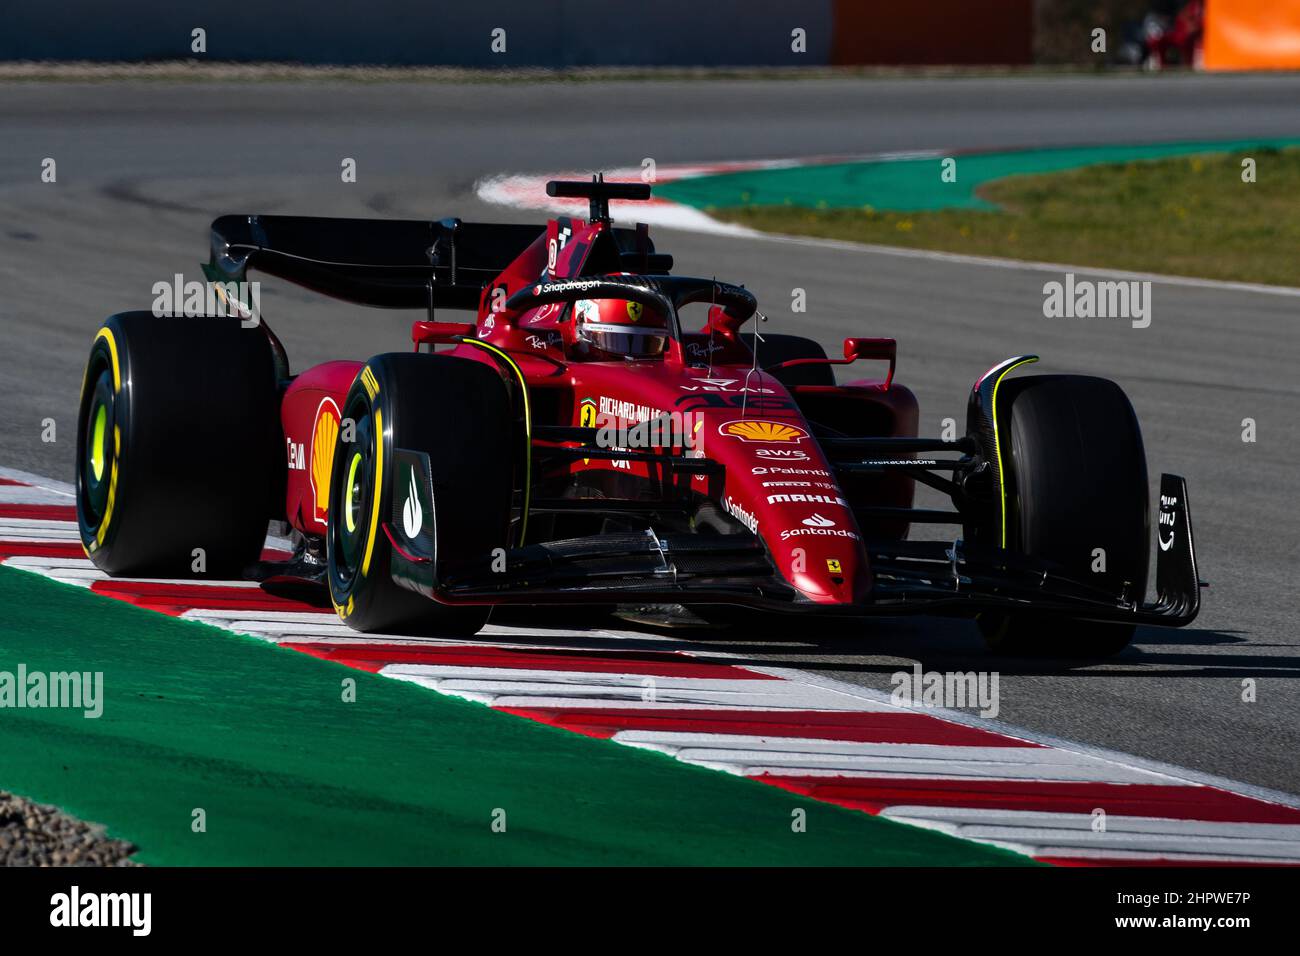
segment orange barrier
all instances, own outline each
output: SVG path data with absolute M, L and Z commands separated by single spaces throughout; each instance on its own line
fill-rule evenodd
M 1271 70 L 1300 69 L 1300 0 L 1207 0 L 1204 42 L 1204 65 L 1207 70 Z

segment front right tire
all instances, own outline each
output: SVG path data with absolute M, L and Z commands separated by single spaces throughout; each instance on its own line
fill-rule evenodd
M 1116 383 L 1102 378 L 1072 375 L 1038 375 L 1009 380 L 998 395 L 998 424 L 1006 490 L 1006 550 L 1059 565 L 1065 574 L 1127 600 L 1143 600 L 1147 583 L 1150 531 L 1146 459 L 1138 420 L 1127 397 Z M 977 618 L 988 647 L 1001 654 L 1067 657 L 1105 657 L 1119 652 L 1131 641 L 1136 625 L 1068 619 L 1025 612 L 983 612 Z

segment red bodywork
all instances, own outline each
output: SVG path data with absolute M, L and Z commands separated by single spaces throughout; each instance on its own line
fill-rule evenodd
M 662 358 L 628 361 L 589 361 L 577 354 L 574 326 L 563 305 L 547 305 L 515 313 L 504 306 L 507 297 L 533 284 L 583 276 L 586 259 L 608 222 L 558 219 L 483 291 L 475 325 L 417 322 L 412 330 L 415 346 L 451 343 L 444 353 L 491 364 L 489 352 L 467 341 L 450 342 L 455 331 L 508 352 L 527 380 L 535 425 L 629 426 L 670 413 L 682 413 L 696 444 L 692 452 L 724 465 L 725 475 L 720 484 L 701 474 L 682 478 L 762 539 L 778 572 L 809 601 L 827 605 L 861 605 L 868 600 L 872 578 L 861 529 L 850 503 L 911 507 L 914 480 L 899 472 L 858 478 L 850 489 L 839 484 L 814 435 L 810 418 L 847 436 L 916 436 L 918 413 L 913 393 L 889 379 L 856 381 L 844 386 L 785 386 L 770 373 L 755 369 L 750 335 L 719 308 L 711 309 L 704 327 L 672 340 Z M 359 360 L 321 364 L 295 377 L 283 398 L 282 419 L 289 467 L 285 511 L 288 522 L 308 536 L 325 535 L 325 495 L 339 409 L 362 364 Z M 535 478 L 539 485 L 590 485 L 617 478 L 646 479 L 649 466 L 642 462 L 591 459 L 569 462 Z M 890 518 L 867 529 L 874 538 L 903 538 L 908 530 L 904 520 Z M 892 340 L 848 340 L 845 353 L 864 354 L 853 345 L 887 343 L 892 368 Z M 710 366 L 701 362 L 713 350 Z

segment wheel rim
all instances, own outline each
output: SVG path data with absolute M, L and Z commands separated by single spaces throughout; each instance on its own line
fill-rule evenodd
M 95 381 L 87 411 L 81 473 L 87 517 L 97 524 L 103 517 L 107 506 L 114 468 L 115 443 L 114 434 L 116 429 L 114 396 L 109 370 L 103 369 Z
M 350 418 L 356 423 L 353 443 L 340 442 L 336 454 L 336 476 L 332 484 L 330 534 L 332 539 L 336 580 L 343 591 L 349 590 L 359 573 L 363 557 L 367 524 L 363 517 L 370 511 L 375 493 L 373 460 L 375 435 L 370 409 L 363 401 L 348 407 L 344 418 Z

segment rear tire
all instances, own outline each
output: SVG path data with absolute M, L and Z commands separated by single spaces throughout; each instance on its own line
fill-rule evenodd
M 395 448 L 426 452 L 430 460 L 438 567 L 472 562 L 507 544 L 513 487 L 512 458 L 513 422 L 509 397 L 500 375 L 490 366 L 464 358 L 418 353 L 394 353 L 375 356 L 363 368 L 345 400 L 342 419 L 355 422 L 355 441 L 348 442 L 342 429 L 335 449 L 329 497 L 327 544 L 327 577 L 334 606 L 346 624 L 362 632 L 469 635 L 481 629 L 489 618 L 490 606 L 448 606 L 394 583 L 391 572 L 392 545 L 382 526 L 392 514 L 397 477 L 393 464 Z
M 232 318 L 157 317 L 148 312 L 128 312 L 109 317 L 93 342 L 81 391 L 77 444 L 76 504 L 82 545 L 96 566 L 110 575 L 148 575 L 174 577 L 237 575 L 260 556 L 270 520 L 283 500 L 285 454 L 279 424 L 277 383 L 270 340 L 261 328 L 244 328 Z
M 1006 549 L 1055 563 L 1072 577 L 1094 584 L 1117 598 L 1143 599 L 1148 574 L 1149 520 L 1146 459 L 1138 420 L 1124 392 L 1110 380 L 1085 376 L 1045 375 L 1008 380 L 999 396 L 999 427 L 1007 488 Z M 1102 658 L 1119 652 L 1131 641 L 1136 625 L 1101 623 L 1024 613 L 982 612 L 977 619 L 989 647 L 998 653 Z M 1102 549 L 1105 570 L 1093 570 L 1099 559 L 1096 549 Z
M 820 344 L 810 339 L 794 335 L 764 334 L 758 345 L 758 355 L 761 365 L 765 370 L 786 361 L 805 358 L 826 359 L 826 353 Z M 781 369 L 769 373 L 785 386 L 808 385 L 836 385 L 833 367 L 827 364 L 810 364 Z

